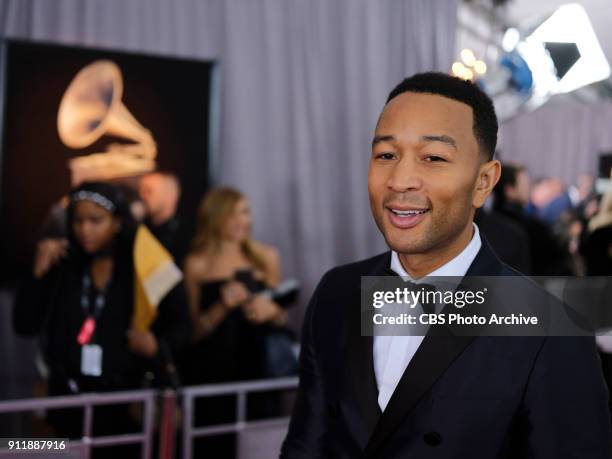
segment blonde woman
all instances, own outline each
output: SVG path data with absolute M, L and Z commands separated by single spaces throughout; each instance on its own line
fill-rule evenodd
M 194 327 L 194 343 L 188 364 L 183 371 L 186 382 L 196 384 L 258 378 L 263 376 L 265 335 L 271 330 L 282 328 L 286 321 L 286 312 L 277 304 L 257 292 L 277 286 L 281 277 L 279 255 L 275 248 L 251 239 L 252 218 L 249 202 L 241 192 L 229 187 L 220 187 L 209 191 L 202 200 L 197 217 L 197 229 L 192 248 L 185 261 L 185 280 Z
M 252 217 L 248 199 L 234 188 L 222 187 L 209 191 L 202 200 L 197 217 L 197 228 L 191 251 L 186 257 L 184 267 L 185 280 L 194 328 L 193 344 L 180 363 L 183 381 L 189 385 L 267 378 L 271 336 L 284 332 L 286 313 L 279 305 L 257 292 L 277 286 L 281 278 L 279 255 L 276 249 L 256 241 L 251 238 Z M 204 398 L 196 401 L 194 413 L 196 425 L 216 425 L 234 422 L 235 403 L 230 397 L 217 398 Z M 197 439 L 194 443 L 194 456 L 234 457 L 234 435 L 220 437 Z M 269 416 L 276 413 L 277 400 L 268 394 L 257 394 L 248 398 L 248 416 Z

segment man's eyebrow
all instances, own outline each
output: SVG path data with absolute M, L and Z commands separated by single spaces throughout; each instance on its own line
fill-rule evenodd
M 372 141 L 372 147 L 373 147 L 377 144 L 383 142 L 391 142 L 396 140 L 395 136 L 391 135 L 382 135 L 380 136 L 375 136 Z
M 453 138 L 446 135 L 427 135 L 420 138 L 421 142 L 440 142 L 448 145 L 452 147 L 456 150 L 457 150 L 457 144 L 456 142 Z

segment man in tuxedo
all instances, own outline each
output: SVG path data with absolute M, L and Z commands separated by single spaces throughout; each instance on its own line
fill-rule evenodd
M 303 326 L 299 391 L 288 433 L 281 450 L 281 458 L 518 458 L 612 458 L 612 443 L 607 394 L 593 338 L 563 337 L 419 336 L 362 336 L 360 325 L 360 276 L 384 275 L 390 271 L 417 281 L 425 276 L 521 276 L 497 258 L 473 222 L 475 210 L 481 207 L 500 177 L 500 163 L 493 158 L 497 137 L 497 121 L 491 100 L 473 84 L 436 72 L 406 78 L 391 92 L 377 124 L 373 138 L 368 183 L 372 214 L 391 251 L 369 259 L 332 269 L 324 275 L 311 299 Z M 525 278 L 525 289 L 538 288 Z

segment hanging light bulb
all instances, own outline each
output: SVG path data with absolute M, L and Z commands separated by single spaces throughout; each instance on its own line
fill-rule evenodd
M 487 72 L 487 67 L 486 63 L 480 60 L 477 60 L 474 64 L 473 68 L 476 73 L 481 75 Z
M 463 61 L 466 66 L 471 67 L 473 66 L 476 61 L 476 58 L 473 52 L 469 49 L 463 49 L 460 54 Z
M 458 77 L 462 77 L 463 73 L 466 69 L 466 67 L 460 62 L 454 62 L 451 68 L 452 70 L 453 75 L 454 75 Z

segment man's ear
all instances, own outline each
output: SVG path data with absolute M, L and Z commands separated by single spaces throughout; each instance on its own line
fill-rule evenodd
M 486 200 L 499 180 L 501 173 L 501 163 L 497 160 L 491 160 L 480 165 L 474 191 L 472 204 L 475 208 L 479 208 L 483 206 Z

